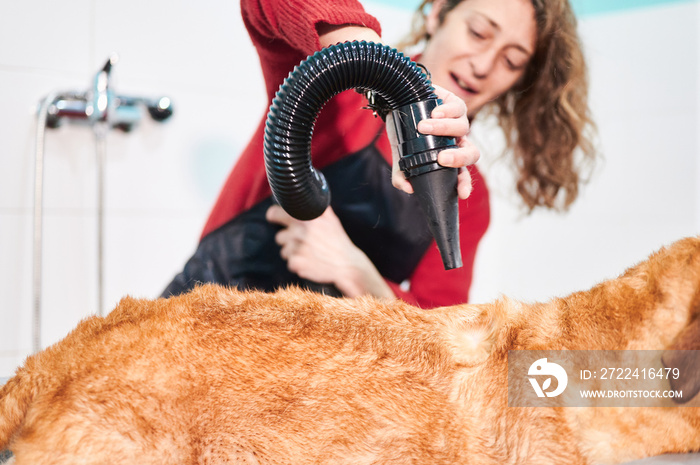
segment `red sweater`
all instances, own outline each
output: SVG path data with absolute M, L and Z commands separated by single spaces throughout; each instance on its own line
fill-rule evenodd
M 267 92 L 266 108 L 272 100 L 280 85 L 297 64 L 321 48 L 315 25 L 322 22 L 334 25 L 351 24 L 367 26 L 380 33 L 380 26 L 375 18 L 367 14 L 357 1 L 348 0 L 241 0 L 241 9 L 244 22 L 259 55 Z M 402 290 L 397 283 L 386 280 L 397 296 L 408 302 L 427 308 L 466 302 L 472 278 L 472 270 L 477 246 L 489 223 L 489 205 L 486 184 L 477 169 L 471 167 L 473 190 L 469 199 L 460 202 L 460 239 L 464 266 L 460 269 L 445 271 L 436 244 L 432 244 L 412 274 L 408 291 Z M 352 90 L 336 96 L 325 105 L 315 124 L 311 150 L 314 166 L 320 169 L 369 145 L 383 126 L 381 119 L 375 118 L 370 111 L 359 109 L 367 104 L 362 96 Z M 271 194 L 265 173 L 263 147 L 265 118 L 263 118 L 230 174 L 221 191 L 203 231 L 203 237 Z M 376 144 L 389 164 L 391 162 L 391 149 L 385 132 Z

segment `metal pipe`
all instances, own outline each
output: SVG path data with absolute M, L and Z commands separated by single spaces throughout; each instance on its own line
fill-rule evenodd
M 97 190 L 97 315 L 104 316 L 104 221 L 105 189 L 104 185 L 105 177 L 106 153 L 106 142 L 108 127 L 105 122 L 98 122 L 92 127 L 95 135 L 96 160 Z
M 41 103 L 37 113 L 35 159 L 34 194 L 33 239 L 33 329 L 32 346 L 34 354 L 41 350 L 42 302 L 42 255 L 43 233 L 43 190 L 44 168 L 45 134 L 49 108 L 57 98 L 57 94 L 49 94 Z

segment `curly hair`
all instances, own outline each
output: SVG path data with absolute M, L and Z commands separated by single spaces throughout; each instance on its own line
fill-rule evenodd
M 530 212 L 537 207 L 566 210 L 578 196 L 580 184 L 586 180 L 582 173 L 584 167 L 592 167 L 596 156 L 591 137 L 595 130 L 588 106 L 588 85 L 587 70 L 577 29 L 577 21 L 568 0 L 532 0 L 537 28 L 536 47 L 522 78 L 513 87 L 490 104 L 489 111 L 495 114 L 504 133 L 508 149 L 512 150 L 518 177 L 516 188 Z M 425 10 L 434 0 L 424 0 L 416 12 L 411 33 L 398 47 L 405 48 L 430 39 L 425 23 Z M 441 25 L 448 13 L 464 0 L 447 0 L 438 16 Z

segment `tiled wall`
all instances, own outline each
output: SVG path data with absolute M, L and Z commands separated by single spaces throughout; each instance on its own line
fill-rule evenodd
M 123 294 L 155 298 L 194 250 L 203 222 L 232 163 L 267 107 L 255 56 L 241 23 L 237 2 L 217 0 L 193 2 L 168 1 L 28 0 L 0 3 L 0 298 L 0 377 L 8 376 L 31 350 L 32 318 L 32 220 L 35 113 L 38 100 L 53 90 L 86 90 L 93 74 L 113 51 L 121 56 L 114 70 L 115 90 L 126 95 L 170 95 L 176 107 L 174 117 L 163 125 L 147 120 L 130 134 L 111 132 L 108 137 L 106 176 L 105 307 L 110 310 Z M 498 134 L 482 122 L 474 127 L 474 137 L 483 149 L 482 169 L 488 176 L 493 195 L 493 223 L 479 254 L 473 300 L 484 301 L 502 293 L 530 299 L 542 298 L 585 287 L 615 274 L 666 242 L 700 230 L 700 168 L 698 162 L 699 10 L 696 1 L 582 18 L 581 25 L 591 69 L 593 110 L 600 128 L 600 144 L 605 160 L 571 212 L 563 216 L 543 212 L 524 217 L 516 206 L 505 168 L 494 159 L 500 144 Z M 86 127 L 66 126 L 46 133 L 43 317 L 43 345 L 55 342 L 97 307 L 96 264 L 96 161 L 93 135 Z M 399 37 L 410 11 L 368 2 L 366 7 L 383 21 L 388 44 Z

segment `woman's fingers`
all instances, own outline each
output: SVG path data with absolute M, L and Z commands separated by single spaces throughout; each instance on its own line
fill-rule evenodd
M 470 127 L 467 115 L 467 109 L 465 103 L 459 98 L 455 96 L 451 92 L 445 91 L 444 95 L 445 99 L 442 104 L 433 109 L 429 119 L 421 120 L 418 124 L 418 129 L 422 134 L 445 136 L 458 138 L 468 135 Z
M 442 101 L 440 105 L 433 109 L 431 113 L 431 118 L 437 119 L 448 118 L 467 118 L 467 107 L 465 102 L 460 98 L 448 90 L 434 84 L 434 87 L 436 94 Z
M 471 193 L 472 189 L 472 185 L 471 178 L 469 171 L 465 168 L 460 168 L 460 171 L 458 175 L 458 182 L 457 186 L 458 196 L 461 199 L 467 199 Z
M 396 161 L 392 164 L 392 185 L 396 188 L 409 194 L 411 194 L 414 192 L 411 184 L 405 177 L 403 171 L 399 168 L 398 161 L 398 154 L 391 154 Z M 396 149 L 391 149 L 393 153 Z
M 448 117 L 436 119 L 433 115 L 430 119 L 422 120 L 418 123 L 417 128 L 420 133 L 427 135 L 444 136 L 457 138 L 461 138 L 469 133 L 469 124 L 467 118 L 450 118 Z
M 399 160 L 400 156 L 398 150 L 398 143 L 395 132 L 392 130 L 388 130 L 387 133 L 390 143 L 392 152 L 392 185 L 396 188 L 407 193 L 411 194 L 413 193 L 413 189 L 409 181 L 405 178 L 404 174 L 399 167 Z M 386 117 L 386 127 L 393 127 L 393 117 L 390 112 Z
M 478 149 L 467 137 L 457 140 L 457 147 L 443 150 L 438 155 L 438 163 L 441 165 L 446 167 L 461 168 L 475 164 L 480 159 L 480 153 Z

